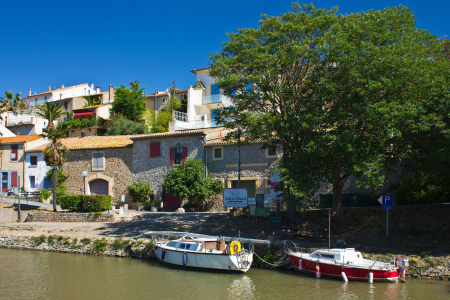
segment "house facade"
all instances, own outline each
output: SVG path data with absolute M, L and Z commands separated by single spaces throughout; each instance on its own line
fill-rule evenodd
M 46 164 L 42 150 L 38 151 L 34 151 L 30 150 L 26 151 L 25 158 L 25 179 L 24 186 L 26 191 L 35 191 L 43 189 L 47 189 L 52 188 L 52 181 L 45 178 L 47 173 L 51 168 Z
M 43 130 L 48 124 L 47 120 L 39 116 L 34 113 L 26 112 L 17 112 L 9 111 L 2 114 L 2 124 L 6 127 L 12 132 L 17 135 L 25 135 L 42 134 Z
M 105 119 L 109 119 L 110 115 L 110 109 L 112 105 L 108 103 L 94 106 L 85 107 L 73 110 L 73 120 L 79 119 L 80 120 L 86 119 L 93 120 L 97 120 L 99 117 Z M 68 134 L 69 137 L 75 137 L 94 136 L 106 132 L 106 127 L 102 124 L 96 123 L 90 126 L 84 128 L 74 129 L 69 129 Z
M 1 193 L 6 194 L 9 189 L 25 187 L 28 179 L 25 173 L 25 151 L 48 142 L 39 135 L 23 135 L 25 136 L 5 137 L 0 139 L 0 168 L 2 183 Z

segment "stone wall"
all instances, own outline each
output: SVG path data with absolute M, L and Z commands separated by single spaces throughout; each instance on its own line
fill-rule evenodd
M 50 213 L 46 212 L 30 212 L 27 217 L 26 222 L 114 222 L 114 215 L 109 213 L 103 213 L 99 215 L 96 214 L 71 212 L 54 212 Z
M 240 146 L 241 176 L 241 180 L 255 180 L 255 194 L 262 194 L 270 193 L 270 170 L 275 163 L 279 161 L 280 157 L 272 157 L 268 158 L 266 150 L 261 149 L 263 143 L 253 143 Z M 212 178 L 220 178 L 224 183 L 226 188 L 232 188 L 232 181 L 237 181 L 238 173 L 238 148 L 236 144 L 208 145 L 206 149 L 207 171 Z M 223 196 L 220 194 L 211 196 L 208 200 L 208 210 L 222 211 L 227 209 L 223 205 Z M 223 155 L 223 160 L 213 160 L 213 149 L 217 147 L 222 147 Z
M 64 184 L 68 187 L 68 193 L 80 195 L 85 194 L 90 195 L 89 182 L 99 178 L 108 181 L 110 193 L 112 197 L 112 205 L 116 206 L 120 204 L 121 196 L 125 194 L 125 203 L 131 204 L 131 198 L 126 188 L 132 181 L 132 177 L 133 151 L 132 147 L 126 147 L 124 148 L 89 150 L 72 150 L 66 154 L 67 160 L 63 167 L 68 176 Z M 93 152 L 104 152 L 105 161 L 104 170 L 98 171 L 92 169 L 92 156 Z M 84 170 L 88 172 L 88 177 L 84 178 L 81 174 Z
M 202 135 L 192 135 L 188 136 L 160 137 L 152 137 L 148 139 L 141 139 L 133 140 L 133 181 L 137 181 L 140 177 L 151 184 L 155 199 L 162 199 L 162 185 L 165 175 L 171 166 L 170 163 L 170 148 L 179 147 L 187 147 L 187 154 L 188 158 L 203 159 L 204 154 L 203 137 Z M 160 157 L 150 157 L 150 142 L 160 142 Z

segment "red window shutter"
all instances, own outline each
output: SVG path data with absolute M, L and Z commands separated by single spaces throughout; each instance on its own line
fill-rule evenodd
M 174 148 L 170 148 L 170 165 L 173 165 L 174 163 Z
M 183 147 L 182 150 L 182 162 L 185 162 L 187 158 L 187 147 Z
M 17 183 L 18 176 L 18 172 L 11 172 L 11 186 L 12 188 L 17 187 L 18 187 L 18 181 Z
M 154 142 L 150 143 L 150 157 L 159 157 L 160 155 L 160 142 Z
M 10 159 L 13 161 L 17 161 L 19 160 L 18 153 L 18 147 L 20 146 L 16 145 L 12 145 L 11 148 L 12 154 L 15 154 L 14 158 Z

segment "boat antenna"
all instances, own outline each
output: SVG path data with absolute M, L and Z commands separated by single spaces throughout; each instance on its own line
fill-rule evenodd
M 329 228 L 328 232 L 329 238 L 329 249 L 328 247 L 329 251 L 331 247 L 331 234 L 330 230 L 331 226 L 330 223 L 331 225 L 331 209 L 330 207 L 328 211 L 329 221 Z
M 264 231 L 262 231 L 262 233 L 258 235 L 255 239 L 259 239 L 257 238 L 260 237 L 263 233 L 264 235 Z

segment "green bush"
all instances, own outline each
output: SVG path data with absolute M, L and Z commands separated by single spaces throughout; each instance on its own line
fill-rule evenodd
M 46 199 L 52 195 L 52 189 L 44 189 L 40 190 L 40 196 L 39 201 L 42 202 L 43 202 L 45 198 Z
M 46 237 L 43 235 L 36 237 L 32 237 L 31 240 L 32 244 L 34 247 L 38 246 L 43 243 L 45 242 Z
M 148 201 L 148 197 L 152 194 L 151 184 L 143 179 L 139 178 L 137 181 L 127 186 L 127 190 L 128 190 L 134 202 L 139 203 L 145 203 Z
M 436 176 L 419 172 L 416 174 L 415 178 L 410 177 L 404 178 L 398 183 L 394 191 L 396 195 L 396 201 L 398 205 L 415 204 L 440 203 L 447 202 L 450 198 L 450 192 L 446 185 L 439 180 Z M 430 185 L 441 186 L 440 189 L 432 190 L 428 190 L 427 186 Z
M 67 209 L 71 211 L 77 211 L 98 212 L 106 210 L 111 209 L 111 205 L 112 197 L 109 195 L 78 195 L 68 194 L 60 197 L 59 200 L 62 209 Z
M 53 236 L 49 236 L 48 235 L 47 240 L 49 244 L 53 244 L 55 240 L 55 237 Z
M 93 249 L 98 252 L 102 252 L 106 251 L 107 247 L 107 243 L 105 238 L 101 239 L 103 240 L 97 240 L 94 242 Z
M 80 240 L 81 243 L 85 245 L 89 244 L 91 241 L 92 240 L 88 238 L 84 238 Z

